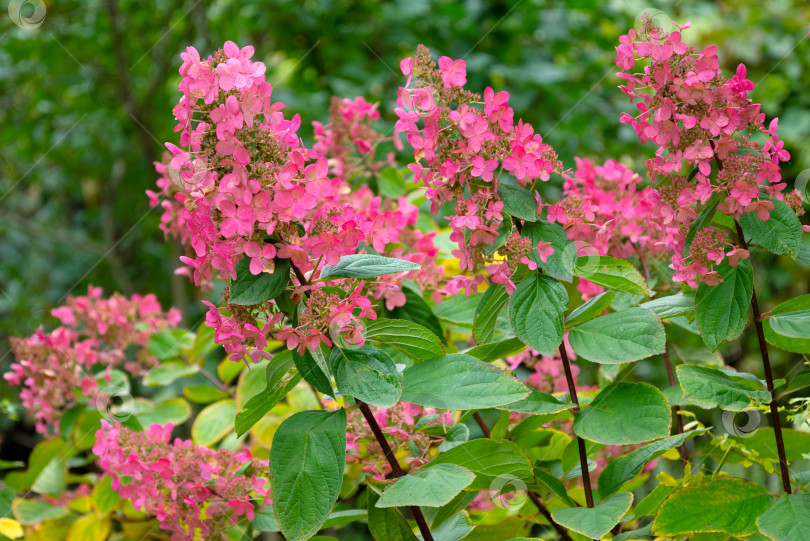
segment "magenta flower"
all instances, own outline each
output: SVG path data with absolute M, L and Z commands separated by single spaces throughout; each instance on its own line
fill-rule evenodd
M 251 258 L 249 269 L 252 275 L 257 275 L 263 272 L 273 272 L 273 267 L 272 262 L 276 255 L 276 248 L 271 244 L 265 244 L 260 247 L 258 243 L 254 241 L 249 241 L 244 244 L 245 255 Z
M 466 61 L 460 59 L 455 61 L 448 57 L 442 56 L 438 62 L 439 68 L 442 73 L 442 78 L 445 88 L 456 87 L 463 87 L 466 83 Z

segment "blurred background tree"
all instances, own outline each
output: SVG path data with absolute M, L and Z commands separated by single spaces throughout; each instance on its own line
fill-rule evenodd
M 180 249 L 164 241 L 158 226 L 160 210 L 150 209 L 144 191 L 154 186 L 153 162 L 161 157 L 164 141 L 176 141 L 171 110 L 177 100 L 179 53 L 192 44 L 206 56 L 227 40 L 256 47 L 256 59 L 266 62 L 275 100 L 287 102 L 287 112 L 303 114 L 302 135 L 310 136 L 312 120 L 326 120 L 330 96 L 363 96 L 379 103 L 385 119 L 392 120 L 396 89 L 404 80 L 398 69 L 400 59 L 411 54 L 421 42 L 436 54 L 466 59 L 470 88 L 509 90 L 516 113 L 532 123 L 571 168 L 575 154 L 602 161 L 613 156 L 640 171 L 653 150 L 639 146 L 629 127 L 619 124 L 620 111 L 630 109 L 617 87 L 614 47 L 619 37 L 637 24 L 642 11 L 656 13 L 658 23 L 693 21 L 685 41 L 697 45 L 718 44 L 723 70 L 734 70 L 739 62 L 747 63 L 749 77 L 757 86 L 753 101 L 761 102 L 768 117 L 780 116 L 780 132 L 793 158 L 784 172 L 791 182 L 810 165 L 810 151 L 806 144 L 810 127 L 810 39 L 806 38 L 810 4 L 780 0 L 762 2 L 742 1 L 608 2 L 519 0 L 501 1 L 399 0 L 395 1 L 259 0 L 48 0 L 42 26 L 25 30 L 3 15 L 0 30 L 0 205 L 0 372 L 9 361 L 7 335 L 29 335 L 39 324 L 48 323 L 47 312 L 72 292 L 84 292 L 89 283 L 124 292 L 156 292 L 165 306 L 173 303 L 188 313 L 188 325 L 199 321 L 199 308 L 185 279 L 173 275 Z M 761 297 L 768 306 L 781 297 L 808 293 L 807 267 L 783 259 L 782 265 L 771 265 Z M 32 17 L 36 2 L 28 2 L 22 16 Z

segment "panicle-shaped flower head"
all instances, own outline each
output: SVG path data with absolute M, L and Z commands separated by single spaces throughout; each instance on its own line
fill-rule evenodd
M 573 175 L 565 175 L 562 198 L 554 204 L 540 204 L 541 208 L 545 208 L 548 221 L 557 222 L 564 228 L 569 239 L 574 240 L 578 251 L 585 255 L 597 254 L 625 259 L 629 258 L 638 259 L 642 267 L 646 270 L 669 253 L 669 248 L 673 243 L 672 236 L 678 233 L 675 227 L 663 227 L 653 220 L 658 200 L 658 196 L 653 186 L 642 186 L 642 177 L 615 160 L 610 160 L 599 166 L 588 159 L 576 158 L 576 168 Z M 582 278 L 577 286 L 585 298 L 600 292 L 604 289 Z
M 156 365 L 158 360 L 147 351 L 146 344 L 154 332 L 176 326 L 180 320 L 180 312 L 173 308 L 164 314 L 154 294 L 125 297 L 119 293 L 103 299 L 101 288 L 89 286 L 87 296 L 68 296 L 65 304 L 50 312 L 63 324 L 47 334 L 41 327 L 30 337 L 10 338 L 12 351 L 16 360 L 4 377 L 10 384 L 22 386 L 20 398 L 24 406 L 34 414 L 37 431 L 43 434 L 53 433 L 58 426 L 61 415 L 81 397 L 91 398 L 98 385 L 96 373 L 106 369 L 107 379 L 110 369 L 121 366 L 130 374 L 138 375 Z
M 215 450 L 178 439 L 171 441 L 172 425 L 153 425 L 140 432 L 103 420 L 101 429 L 97 433 L 93 451 L 98 457 L 98 463 L 104 474 L 112 478 L 112 488 L 121 497 L 130 500 L 135 508 L 155 516 L 164 530 L 172 533 L 172 539 L 185 540 L 227 538 L 226 531 L 244 515 L 249 522 L 253 520 L 256 507 L 263 508 L 267 502 L 267 480 L 261 477 L 260 468 L 252 464 L 253 459 L 248 451 Z
M 316 144 L 308 149 L 296 134 L 301 118 L 284 119 L 283 103 L 271 101 L 272 87 L 265 79 L 265 65 L 252 59 L 253 49 L 228 42 L 213 55 L 203 59 L 192 47 L 182 54 L 180 100 L 174 111 L 181 146 L 167 143 L 171 156 L 158 166 L 158 192 L 148 192 L 150 204 L 164 207 L 161 229 L 187 243 L 188 255 L 181 258 L 199 286 L 218 278 L 229 283 L 222 308 L 210 303 L 206 324 L 216 329 L 216 340 L 234 360 L 250 358 L 256 361 L 269 356 L 264 350 L 270 336 L 302 351 L 332 344 L 336 334 L 360 345 L 363 341 L 360 318 L 376 316 L 370 299 L 383 300 L 389 309 L 402 304 L 402 278 L 412 279 L 424 287 L 437 287 L 443 280 L 443 270 L 435 264 L 432 237 L 416 231 L 417 208 L 403 199 L 387 199 L 358 184 L 394 164 L 390 155 L 381 161 L 375 158 L 379 144 L 389 139 L 374 130 L 373 123 L 379 116 L 376 105 L 359 98 L 333 99 L 329 124 L 314 123 Z M 378 281 L 337 280 L 315 281 L 325 265 L 337 265 L 341 257 L 369 250 L 422 264 L 424 270 L 388 276 Z M 231 298 L 236 283 L 278 273 L 284 289 L 276 298 L 249 301 Z M 290 307 L 304 303 L 296 318 L 290 317 Z
M 731 254 L 743 254 L 734 242 L 714 242 L 712 257 L 686 245 L 687 232 L 702 208 L 708 205 L 735 219 L 746 213 L 755 213 L 760 220 L 767 221 L 774 206 L 773 200 L 785 200 L 785 184 L 782 180 L 779 163 L 791 159 L 778 135 L 778 118 L 766 125 L 760 104 L 752 103 L 748 95 L 754 88 L 744 65 L 739 65 L 735 73 L 727 78 L 721 71 L 715 45 L 698 51 L 683 42 L 680 30 L 688 28 L 688 24 L 671 33 L 665 32 L 647 17 L 638 33 L 634 29 L 620 39 L 616 60 L 626 84 L 620 87 L 635 103 L 639 115 L 622 114 L 622 122 L 631 125 L 642 143 L 651 142 L 656 148 L 654 157 L 647 161 L 648 174 L 657 182 L 661 204 L 655 212 L 661 226 L 678 229 L 670 246 L 674 252 L 672 266 L 675 270 L 675 280 L 689 283 L 722 281 L 713 268 Z M 640 73 L 635 62 L 649 58 L 649 62 Z
M 395 128 L 397 135 L 404 134 L 414 153 L 414 163 L 409 165 L 416 183 L 424 183 L 432 212 L 436 214 L 443 205 L 449 204 L 448 220 L 452 231 L 451 239 L 459 246 L 452 254 L 459 259 L 461 271 L 469 271 L 471 276 L 459 276 L 436 296 L 437 300 L 444 294 L 454 294 L 461 286 L 469 296 L 485 280 L 481 270 L 487 270 L 493 282 L 506 284 L 509 290 L 513 290 L 511 279 L 524 254 L 517 254 L 517 260 L 495 252 L 513 233 L 513 219 L 504 210 L 503 191 L 517 192 L 523 197 L 534 198 L 529 190 L 539 181 L 547 181 L 553 172 L 562 173 L 562 165 L 554 151 L 530 125 L 519 119 L 516 124 L 507 91 L 496 92 L 487 86 L 482 96 L 464 89 L 466 82 L 466 65 L 464 61 L 441 57 L 437 66 L 426 47 L 420 45 L 414 57 L 403 60 L 400 67 L 408 79 L 406 86 L 399 89 L 396 112 L 399 118 Z

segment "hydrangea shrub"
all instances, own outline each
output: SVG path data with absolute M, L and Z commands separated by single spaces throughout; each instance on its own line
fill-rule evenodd
M 349 533 L 381 541 L 487 539 L 804 539 L 810 536 L 810 495 L 806 493 L 807 400 L 787 397 L 810 386 L 808 371 L 774 374 L 768 356 L 773 347 L 798 356 L 810 353 L 810 295 L 798 296 L 764 313 L 756 295 L 754 256 L 798 258 L 805 252 L 802 197 L 781 174 L 780 164 L 791 159 L 778 135 L 778 119 L 765 119 L 742 64 L 727 78 L 713 45 L 700 52 L 682 40 L 688 24 L 668 33 L 647 19 L 618 41 L 616 65 L 632 110 L 621 117 L 654 152 L 641 175 L 616 158 L 577 158 L 569 169 L 535 128 L 515 115 L 507 90 L 468 89 L 465 60 L 433 56 L 424 45 L 402 61 L 394 126 L 384 127 L 379 106 L 363 98 L 333 98 L 327 123 L 315 122 L 311 145 L 297 135 L 303 118 L 286 114 L 252 49 L 229 42 L 206 58 L 191 46 L 181 56 L 177 125 L 148 204 L 162 207 L 161 230 L 186 248 L 178 267 L 203 293 L 206 316 L 193 331 L 180 329 L 178 311 L 163 312 L 153 296 L 108 297 L 95 288 L 52 311 L 61 326 L 12 341 L 16 362 L 4 378 L 21 389 L 19 398 L 42 436 L 27 465 L 9 464 L 0 497 L 0 533 L 9 538 L 126 539 L 252 539 L 271 531 L 293 541 Z M 761 370 L 743 373 L 717 349 L 752 332 L 760 346 Z M 563 188 L 558 198 L 541 197 L 552 178 Z

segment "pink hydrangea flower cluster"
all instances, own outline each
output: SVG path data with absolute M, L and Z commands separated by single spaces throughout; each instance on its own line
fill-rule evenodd
M 422 269 L 404 274 L 384 275 L 366 284 L 370 298 L 383 301 L 389 311 L 405 304 L 405 295 L 402 290 L 402 279 L 414 280 L 423 290 L 433 290 L 438 303 L 444 297 L 436 292 L 444 288 L 447 282 L 443 267 L 436 263 L 438 249 L 434 243 L 436 232 L 424 232 L 415 226 L 419 210 L 402 198 L 395 202 L 375 195 L 369 187 L 369 178 L 379 183 L 383 168 L 397 168 L 393 153 L 388 153 L 384 159 L 375 159 L 380 143 L 392 140 L 401 148 L 400 138 L 385 137 L 372 126 L 380 117 L 376 104 L 371 104 L 362 97 L 351 99 L 333 97 L 330 108 L 330 122 L 325 125 L 317 121 L 313 122 L 315 138 L 314 148 L 328 159 L 330 172 L 348 183 L 342 190 L 350 190 L 349 197 L 355 209 L 369 209 L 375 220 L 371 227 L 371 241 L 373 249 L 384 255 L 420 264 Z M 385 227 L 386 223 L 392 221 L 405 226 L 395 228 Z M 385 211 L 400 213 L 386 215 Z
M 165 151 L 161 162 L 154 162 L 156 172 L 160 175 L 156 182 L 158 191 L 146 190 L 150 208 L 160 206 L 163 210 L 159 227 L 163 231 L 165 239 L 177 238 L 184 244 L 189 244 L 189 231 L 185 221 L 184 206 L 174 196 L 183 189 L 184 183 L 178 170 L 170 166 L 172 158 L 171 152 Z M 191 268 L 183 266 L 175 271 L 180 274 L 190 274 Z
M 602 165 L 597 165 L 587 159 L 576 158 L 576 168 L 573 175 L 566 175 L 563 187 L 563 197 L 555 204 L 540 204 L 546 211 L 547 221 L 560 223 L 566 231 L 568 238 L 575 241 L 578 251 L 582 255 L 600 254 L 620 258 L 637 258 L 649 277 L 649 266 L 670 254 L 668 247 L 672 242 L 670 237 L 678 232 L 678 228 L 663 226 L 652 219 L 656 212 L 657 193 L 652 186 L 642 186 L 642 177 L 613 159 L 609 160 Z M 585 299 L 604 291 L 601 287 L 582 278 L 577 286 Z
M 376 104 L 367 102 L 361 95 L 352 100 L 345 98 L 333 97 L 330 106 L 330 122 L 326 125 L 317 121 L 313 122 L 315 143 L 313 149 L 329 159 L 330 174 L 350 182 L 358 173 L 376 177 L 384 166 L 394 166 L 393 154 L 387 155 L 385 161 L 374 161 L 378 145 L 384 141 L 389 140 L 373 128 L 372 123 L 381 117 Z
M 434 214 L 446 203 L 456 206 L 447 218 L 452 229 L 451 239 L 458 244 L 453 253 L 460 261 L 462 271 L 470 271 L 470 276 L 458 276 L 452 285 L 457 289 L 461 286 L 469 296 L 484 280 L 483 269 L 492 276 L 493 282 L 506 284 L 512 290 L 510 279 L 518 263 L 536 248 L 544 256 L 552 249 L 545 243 L 539 247 L 514 243 L 518 250 L 505 257 L 503 253 L 495 254 L 494 246 L 499 239 L 509 238 L 516 226 L 504 211 L 504 203 L 499 194 L 499 185 L 510 178 L 515 187 L 533 188 L 538 181 L 547 181 L 553 172 L 562 173 L 562 165 L 554 151 L 530 125 L 521 120 L 515 121 L 507 91 L 496 92 L 488 87 L 482 97 L 463 88 L 466 83 L 466 65 L 464 61 L 441 57 L 437 66 L 426 47 L 420 45 L 415 56 L 403 60 L 399 66 L 408 79 L 405 87 L 399 88 L 396 112 L 399 118 L 395 127 L 397 134 L 404 133 L 414 152 L 414 163 L 409 165 L 416 183 L 424 183 Z
M 361 99 L 333 101 L 329 125 L 315 124 L 316 145 L 307 149 L 296 133 L 302 119 L 297 115 L 287 121 L 282 114 L 283 103 L 271 101 L 272 87 L 265 79 L 265 64 L 251 60 L 254 49 L 229 43 L 205 60 L 191 47 L 182 56 L 180 91 L 184 94 L 174 110 L 181 146 L 166 143 L 172 155 L 169 163 L 157 164 L 159 192 L 148 192 L 151 204 L 164 206 L 161 226 L 167 235 L 180 237 L 190 248 L 190 254 L 180 259 L 192 269 L 194 282 L 201 286 L 216 278 L 228 281 L 237 280 L 237 263 L 248 257 L 250 274 L 274 273 L 278 262 L 285 259 L 291 262 L 291 302 L 307 305 L 298 315 L 298 325 L 293 327 L 274 299 L 252 307 L 230 304 L 230 288 L 225 291 L 222 309 L 209 302 L 206 324 L 216 329 L 215 342 L 222 344 L 233 360 L 249 357 L 256 361 L 269 355 L 264 350 L 269 336 L 285 341 L 290 348 L 313 349 L 321 343 L 331 346 L 330 331 L 338 330 L 350 343 L 363 344 L 361 317 L 375 317 L 372 300 L 383 299 L 389 309 L 404 303 L 400 280 L 407 277 L 425 286 L 436 287 L 442 283 L 443 269 L 432 262 L 433 236 L 415 231 L 418 209 L 402 198 L 398 201 L 385 200 L 366 187 L 354 189 L 349 181 L 357 174 L 376 174 L 392 160 L 375 161 L 375 148 L 385 139 L 370 126 L 379 115 L 375 105 Z M 377 283 L 342 280 L 316 281 L 324 264 L 336 265 L 341 257 L 371 249 L 386 256 L 391 243 L 394 255 L 425 265 L 423 271 L 385 277 Z
M 90 398 L 99 385 L 94 373 L 106 368 L 108 379 L 110 369 L 121 366 L 129 373 L 136 376 L 156 365 L 158 360 L 149 354 L 145 346 L 153 333 L 176 326 L 181 318 L 179 310 L 172 309 L 166 314 L 153 294 L 128 297 L 118 294 L 103 299 L 101 288 L 89 286 L 88 296 L 68 296 L 65 305 L 51 311 L 52 315 L 59 319 L 62 325 L 47 334 L 41 327 L 30 337 L 9 339 L 16 360 L 4 377 L 10 384 L 23 386 L 19 396 L 24 407 L 33 412 L 37 432 L 44 434 L 55 432 L 62 414 L 82 396 Z
M 672 267 L 676 270 L 673 280 L 686 282 L 695 287 L 698 282 L 716 283 L 722 279 L 713 268 L 728 256 L 731 264 L 749 255 L 729 239 L 706 233 L 713 241 L 685 252 L 686 233 L 702 206 L 714 198 L 719 211 L 736 219 L 744 213 L 755 213 L 762 220 L 768 220 L 774 199 L 786 200 L 779 164 L 791 158 L 778 136 L 778 119 L 773 119 L 767 128 L 760 104 L 751 103 L 748 95 L 755 87 L 746 77 L 746 68 L 742 63 L 731 77 L 726 78 L 720 70 L 716 46 L 710 46 L 699 52 L 684 43 L 680 31 L 666 32 L 648 18 L 643 20 L 641 31 L 630 30 L 617 47 L 616 63 L 626 84 L 620 87 L 635 103 L 639 115 L 622 114 L 621 122 L 632 126 L 642 143 L 651 142 L 656 148 L 655 156 L 646 162 L 649 173 L 658 185 L 660 197 L 654 202 L 659 223 L 675 230 L 668 247 L 674 252 Z M 650 59 L 641 73 L 634 71 L 637 60 Z M 801 197 L 795 193 L 787 197 L 794 207 Z M 694 167 L 693 173 L 685 177 L 682 172 L 685 166 Z M 705 258 L 707 248 L 713 252 L 713 257 Z M 677 28 L 683 30 L 689 27 L 688 23 Z
M 431 426 L 441 426 L 448 427 L 454 424 L 453 413 L 420 406 L 406 402 L 400 402 L 391 408 L 372 408 L 375 419 L 386 435 L 386 439 L 394 452 L 399 457 L 406 455 L 403 461 L 414 469 L 430 461 L 430 448 L 436 439 L 416 429 L 415 425 L 421 421 L 420 428 Z M 361 464 L 362 471 L 379 480 L 384 480 L 392 470 L 370 428 L 358 409 L 349 410 L 347 433 L 347 464 Z
M 171 533 L 171 541 L 189 541 L 202 538 L 228 540 L 227 530 L 245 516 L 248 521 L 253 520 L 257 504 L 260 508 L 271 501 L 267 499 L 269 482 L 260 476 L 261 468 L 252 464 L 253 458 L 248 451 L 214 450 L 179 439 L 171 440 L 172 425 L 153 425 L 141 432 L 135 432 L 125 427 L 102 420 L 102 428 L 97 432 L 93 453 L 99 456 L 98 463 L 103 472 L 112 479 L 112 488 L 121 497 L 129 500 L 135 509 L 149 513 L 158 519 L 161 528 Z

